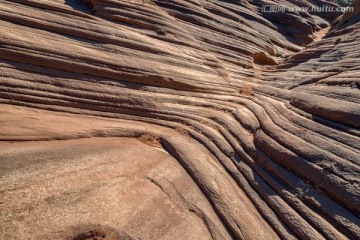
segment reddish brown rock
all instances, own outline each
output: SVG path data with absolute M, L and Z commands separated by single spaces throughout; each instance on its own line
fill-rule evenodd
M 348 13 L 312 12 L 263 12 L 263 5 L 279 4 L 287 7 L 305 7 L 338 6 L 330 1 L 303 1 L 141 0 L 68 0 L 64 1 L 0 0 L 0 146 L 1 181 L 0 203 L 0 239 L 292 239 L 360 239 L 359 158 L 360 154 L 359 29 L 360 0 L 353 2 L 353 11 Z

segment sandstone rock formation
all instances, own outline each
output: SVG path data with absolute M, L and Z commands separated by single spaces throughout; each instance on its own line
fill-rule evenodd
M 0 162 L 1 166 L 0 221 L 0 239 L 321 239 L 360 239 L 360 91 L 360 0 L 354 1 L 352 12 L 263 12 L 263 6 L 272 4 L 296 7 L 338 6 L 330 1 L 277 0 L 0 0 Z

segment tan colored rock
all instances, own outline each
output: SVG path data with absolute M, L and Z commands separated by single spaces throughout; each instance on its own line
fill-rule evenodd
M 352 6 L 354 11 L 345 14 L 332 12 L 274 13 L 261 11 L 264 5 L 279 4 L 288 7 L 338 6 L 330 1 L 300 1 L 140 0 L 53 0 L 0 0 L 0 212 L 0 239 L 220 239 L 360 239 L 360 160 L 360 110 L 359 20 L 360 1 L 356 0 Z

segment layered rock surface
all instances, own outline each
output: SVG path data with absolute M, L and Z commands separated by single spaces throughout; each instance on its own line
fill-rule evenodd
M 292 1 L 152 0 L 65 0 L 0 0 L 0 103 L 1 221 L 0 238 L 9 239 L 321 239 L 360 239 L 359 157 L 360 153 L 360 95 L 359 91 L 360 63 L 360 0 L 353 3 L 354 11 L 345 14 L 320 12 L 274 13 L 261 11 L 264 5 L 279 4 L 289 7 L 337 6 L 329 1 Z

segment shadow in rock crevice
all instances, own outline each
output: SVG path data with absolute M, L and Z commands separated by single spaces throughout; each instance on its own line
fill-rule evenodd
M 64 4 L 69 6 L 73 9 L 81 12 L 89 14 L 93 14 L 93 10 L 90 5 L 86 0 L 65 0 L 64 3 Z

